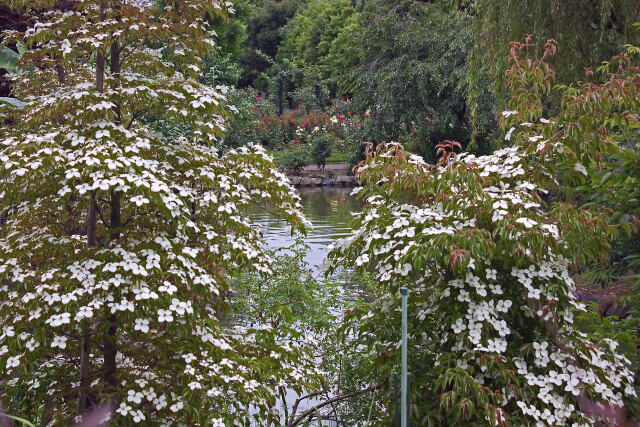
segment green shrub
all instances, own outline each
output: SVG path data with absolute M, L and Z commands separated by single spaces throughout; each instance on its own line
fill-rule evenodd
M 235 277 L 234 293 L 234 316 L 242 323 L 264 322 L 276 327 L 282 322 L 282 318 L 275 318 L 271 315 L 284 305 L 289 307 L 291 316 L 286 321 L 293 325 L 304 327 L 307 331 L 319 332 L 333 329 L 336 324 L 335 311 L 340 305 L 340 292 L 337 282 L 329 278 L 315 278 L 305 258 L 309 249 L 300 236 L 291 246 L 279 249 L 271 253 L 274 259 L 272 267 L 273 273 L 268 275 L 246 270 Z
M 313 162 L 319 167 L 323 167 L 321 168 L 324 169 L 326 163 L 326 159 L 331 155 L 331 143 L 329 139 L 325 134 L 319 134 L 312 137 L 312 144 L 311 153 L 313 158 Z
M 617 143 L 627 122 L 618 119 L 637 109 L 640 94 L 637 83 L 640 70 L 630 58 L 620 57 L 611 62 L 620 74 L 611 74 L 605 63 L 606 82 L 564 88 L 563 113 L 549 119 L 541 117 L 554 74 L 546 61 L 556 51 L 553 41 L 546 42 L 542 59 L 534 60 L 527 54 L 532 42 L 528 36 L 525 43 L 513 42 L 508 73 L 512 98 L 499 120 L 511 145 L 488 156 L 452 153 L 459 145 L 449 140 L 439 144 L 441 159 L 436 168 L 393 142 L 368 150 L 365 165 L 358 170 L 359 196 L 368 203 L 354 219 L 352 235 L 337 242 L 329 256 L 331 266 L 357 266 L 360 272 L 377 272 L 372 279 L 380 284 L 380 296 L 345 315 L 345 336 L 357 340 L 351 348 L 362 350 L 363 361 L 370 356 L 368 383 L 378 383 L 388 397 L 394 392 L 388 378 L 398 371 L 400 323 L 398 290 L 402 285 L 410 289 L 408 335 L 411 354 L 408 370 L 413 373 L 411 418 L 416 425 L 441 425 L 443 419 L 452 425 L 590 425 L 610 417 L 603 425 L 624 425 L 628 413 L 638 406 L 634 381 L 637 359 L 635 321 L 602 320 L 595 310 L 578 318 L 582 305 L 577 302 L 573 271 L 607 260 L 611 241 L 622 231 L 611 225 L 617 214 L 613 208 L 602 209 L 601 201 L 591 207 L 578 205 L 567 196 L 581 183 L 601 191 L 610 201 L 638 199 L 624 187 L 615 187 L 609 180 L 622 176 L 619 186 L 637 184 L 637 155 Z M 382 397 L 383 407 L 378 418 L 393 418 L 394 399 Z M 624 159 L 635 162 L 633 171 L 624 167 Z M 603 162 L 604 155 L 621 162 Z M 630 225 L 620 227 L 631 233 Z
M 292 172 L 299 172 L 305 167 L 311 165 L 311 160 L 306 152 L 292 152 L 283 154 L 276 162 L 279 168 L 285 171 Z

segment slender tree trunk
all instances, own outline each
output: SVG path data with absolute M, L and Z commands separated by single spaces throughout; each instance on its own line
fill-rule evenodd
M 104 80 L 105 62 L 104 55 L 100 52 L 98 52 L 96 58 L 96 88 L 101 94 L 104 89 Z
M 58 77 L 60 83 L 64 85 L 66 81 L 66 76 L 65 69 L 61 64 L 57 64 L 55 67 Z
M 117 318 L 114 313 L 108 317 L 107 322 L 108 326 L 107 331 L 103 338 L 103 346 L 104 368 L 103 374 L 106 385 L 113 390 L 117 387 L 117 379 L 116 375 L 117 369 L 116 357 L 117 351 L 117 344 L 116 340 L 117 332 Z M 120 228 L 122 224 L 121 217 L 121 195 L 119 191 L 111 190 L 110 195 L 110 219 L 109 223 L 110 231 L 109 239 L 111 243 L 120 237 Z M 113 89 L 117 89 L 119 85 L 120 69 L 120 50 L 117 40 L 111 44 L 110 72 L 114 81 L 113 85 Z M 119 104 L 116 104 L 116 124 L 120 124 L 121 121 Z
M 81 349 L 80 362 L 80 388 L 78 402 L 78 414 L 83 415 L 86 411 L 88 406 L 87 403 L 88 390 L 90 386 L 89 368 L 90 360 L 90 337 L 88 321 L 84 320 L 82 327 Z M 87 229 L 87 248 L 97 247 L 97 209 L 95 192 L 92 192 L 87 213 L 86 227 Z
M 89 369 L 90 359 L 90 339 L 89 335 L 88 320 L 83 321 L 82 332 L 81 354 L 80 361 L 80 388 L 78 404 L 78 412 L 80 415 L 84 415 L 88 408 L 88 392 L 90 385 Z
M 112 315 L 107 318 L 108 328 L 106 333 L 103 338 L 103 354 L 104 360 L 103 377 L 109 389 L 112 391 L 116 388 L 117 384 L 116 374 L 117 368 L 116 358 L 117 350 L 116 342 L 117 326 L 117 319 L 115 315 Z
M 110 73 L 113 80 L 112 89 L 117 90 L 118 89 L 121 69 L 120 55 L 121 51 L 118 41 L 116 40 L 111 44 L 110 51 Z M 116 117 L 116 124 L 121 124 L 121 117 L 120 98 L 116 103 L 115 109 Z

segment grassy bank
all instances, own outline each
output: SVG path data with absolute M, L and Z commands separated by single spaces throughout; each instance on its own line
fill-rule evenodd
M 332 153 L 326 160 L 326 164 L 335 163 L 348 163 L 351 153 L 346 152 L 340 153 Z M 288 153 L 287 151 L 268 151 L 268 154 L 272 155 L 277 163 L 284 155 Z

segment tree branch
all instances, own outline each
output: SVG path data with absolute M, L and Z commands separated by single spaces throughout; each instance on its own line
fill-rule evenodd
M 96 210 L 100 218 L 105 226 L 106 227 L 108 228 L 109 227 L 109 223 L 107 222 L 103 216 L 101 209 L 100 209 L 98 204 L 96 202 Z
M 297 399 L 296 400 L 292 409 L 292 413 L 291 416 L 292 420 L 294 418 L 297 411 L 297 409 L 302 400 L 314 397 L 323 393 L 325 391 L 320 391 L 312 393 L 311 393 L 301 397 Z M 284 418 L 288 420 L 288 417 Z
M 131 116 L 131 119 L 125 128 L 129 130 L 135 121 L 140 117 L 141 117 L 144 112 L 142 110 L 138 110 L 140 111 L 133 112 Z
M 280 397 L 281 395 L 282 403 L 284 408 L 285 414 L 285 420 L 287 420 L 289 419 L 285 393 L 284 394 L 284 389 L 283 387 L 279 387 Z
M 330 399 L 309 409 L 306 411 L 296 419 L 290 423 L 289 423 L 287 427 L 294 427 L 300 424 L 303 420 L 309 416 L 314 414 L 316 410 L 320 409 L 325 406 L 332 404 L 332 403 L 342 401 L 361 394 L 378 389 L 381 386 L 377 385 L 378 386 L 373 386 L 360 390 Z

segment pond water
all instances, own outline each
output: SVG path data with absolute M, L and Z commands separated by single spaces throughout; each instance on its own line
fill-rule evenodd
M 309 247 L 306 260 L 310 267 L 316 272 L 321 271 L 328 252 L 327 246 L 336 240 L 349 234 L 352 217 L 352 213 L 360 211 L 362 207 L 362 202 L 354 196 L 349 196 L 353 188 L 331 187 L 304 187 L 299 190 L 304 214 L 311 222 L 313 227 L 305 236 L 304 241 Z M 277 249 L 290 246 L 295 242 L 296 238 L 290 234 L 290 228 L 286 221 L 278 218 L 260 208 L 256 207 L 249 212 L 249 216 L 254 223 L 262 227 L 264 234 L 264 240 L 271 249 Z
M 314 274 L 319 275 L 324 269 L 324 265 L 328 252 L 327 246 L 339 238 L 347 236 L 351 230 L 352 213 L 360 211 L 362 207 L 362 202 L 354 196 L 350 195 L 352 188 L 332 187 L 304 187 L 299 190 L 303 212 L 313 225 L 303 240 L 309 248 L 306 257 L 306 261 Z M 297 236 L 291 236 L 290 229 L 287 222 L 258 207 L 254 207 L 248 213 L 253 223 L 262 227 L 264 239 L 270 249 L 286 248 L 294 244 Z M 304 400 L 300 403 L 298 415 L 322 401 L 314 398 Z M 285 391 L 285 402 L 290 409 L 299 397 L 293 390 L 289 389 Z M 323 421 L 321 426 L 336 427 L 335 422 Z

